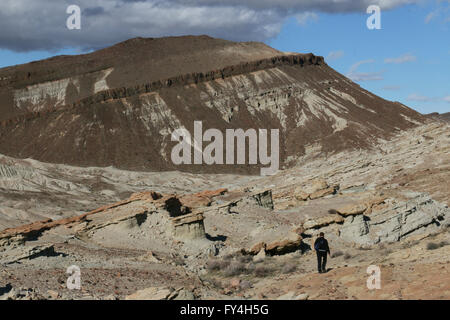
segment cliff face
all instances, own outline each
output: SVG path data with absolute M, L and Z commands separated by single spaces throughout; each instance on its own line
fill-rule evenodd
M 280 162 L 285 165 L 296 164 L 302 156 L 324 152 L 332 152 L 353 148 L 365 148 L 402 130 L 423 122 L 426 118 L 403 105 L 384 100 L 366 91 L 328 66 L 322 58 L 309 54 L 285 55 L 262 44 L 252 43 L 236 43 L 204 37 L 182 37 L 161 39 L 134 39 L 91 54 L 73 57 L 59 57 L 40 62 L 0 70 L 0 107 L 2 111 L 0 131 L 0 153 L 21 158 L 34 158 L 42 161 L 87 166 L 115 166 L 121 168 L 147 170 L 181 170 L 209 172 L 236 172 L 257 173 L 257 167 L 220 165 L 208 166 L 190 165 L 174 166 L 169 156 L 175 143 L 171 141 L 171 131 L 183 127 L 192 132 L 194 121 L 202 121 L 204 130 L 215 128 L 223 132 L 227 129 L 280 129 Z

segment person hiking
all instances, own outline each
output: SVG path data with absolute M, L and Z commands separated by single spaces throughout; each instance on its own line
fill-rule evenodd
M 314 248 L 316 251 L 317 258 L 318 264 L 318 272 L 321 273 L 326 273 L 327 252 L 330 256 L 330 250 L 328 245 L 328 241 L 324 238 L 324 234 L 325 233 L 321 232 L 316 240 L 314 244 Z

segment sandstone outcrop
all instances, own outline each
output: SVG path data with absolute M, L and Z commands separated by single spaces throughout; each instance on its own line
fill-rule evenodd
M 295 188 L 293 194 L 294 198 L 300 201 L 312 200 L 335 194 L 339 189 L 338 185 L 333 186 L 329 186 L 325 179 L 316 179 L 304 186 L 300 186 Z
M 267 254 L 268 255 L 281 255 L 299 250 L 301 249 L 302 241 L 302 236 L 296 233 L 290 232 L 285 238 L 281 239 L 271 242 L 260 242 L 254 245 L 250 249 L 246 249 L 240 250 L 243 254 L 263 257 Z
M 204 218 L 202 213 L 192 213 L 177 217 L 171 218 L 173 225 L 173 233 L 175 238 L 180 240 L 184 240 L 205 239 L 205 230 L 203 220 Z

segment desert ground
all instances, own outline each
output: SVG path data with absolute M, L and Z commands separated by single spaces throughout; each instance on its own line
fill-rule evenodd
M 294 166 L 267 177 L 231 174 L 196 174 L 177 171 L 143 172 L 122 170 L 112 167 L 78 167 L 0 156 L 0 228 L 0 299 L 300 299 L 450 299 L 450 208 L 450 126 L 444 122 L 430 122 L 404 131 L 390 139 L 382 140 L 372 148 L 329 153 L 311 152 L 297 158 Z M 319 232 L 324 232 L 331 249 L 327 273 L 318 275 L 313 243 Z M 367 268 L 372 265 L 380 267 L 381 288 L 372 290 L 367 287 Z M 80 289 L 69 289 L 67 268 L 74 265 L 80 269 Z

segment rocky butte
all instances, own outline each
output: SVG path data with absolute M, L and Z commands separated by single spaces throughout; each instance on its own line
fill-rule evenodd
M 170 161 L 171 151 L 176 143 L 171 140 L 171 132 L 182 127 L 194 133 L 194 121 L 202 121 L 204 131 L 213 128 L 224 132 L 228 129 L 279 130 L 279 150 L 280 168 L 294 166 L 305 155 L 332 153 L 348 149 L 367 148 L 406 129 L 424 122 L 426 117 L 399 103 L 387 101 L 365 90 L 328 66 L 322 57 L 311 54 L 289 53 L 280 52 L 261 43 L 238 43 L 202 36 L 186 36 L 154 39 L 135 38 L 92 53 L 75 56 L 60 56 L 0 70 L 0 153 L 19 158 L 31 158 L 46 162 L 85 166 L 112 166 L 123 169 L 142 170 L 178 170 L 196 172 L 210 172 L 259 173 L 260 164 L 199 166 L 194 164 L 179 166 Z

